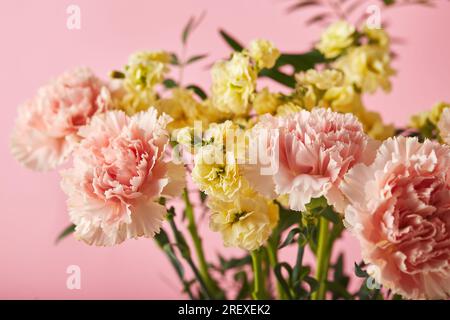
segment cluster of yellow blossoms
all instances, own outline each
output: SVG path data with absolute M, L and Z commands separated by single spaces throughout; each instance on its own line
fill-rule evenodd
M 425 111 L 411 117 L 409 126 L 419 131 L 422 136 L 428 138 L 433 139 L 437 138 L 442 140 L 442 137 L 439 131 L 439 124 L 443 113 L 445 109 L 450 108 L 450 103 L 443 102 L 439 102 L 434 105 L 429 111 Z
M 239 157 L 247 142 L 235 143 L 258 121 L 258 117 L 267 113 L 281 116 L 304 109 L 310 110 L 316 107 L 330 108 L 338 112 L 355 114 L 362 122 L 368 134 L 377 139 L 384 139 L 394 134 L 394 127 L 384 124 L 378 113 L 369 111 L 363 105 L 361 95 L 366 92 L 372 93 L 379 87 L 385 90 L 390 90 L 389 77 L 395 73 L 390 67 L 389 38 L 383 30 L 364 29 L 360 34 L 354 27 L 340 20 L 325 31 L 316 47 L 327 58 L 327 63 L 319 70 L 311 69 L 295 75 L 296 87 L 290 94 L 272 92 L 267 88 L 257 89 L 257 79 L 261 70 L 274 68 L 281 52 L 270 42 L 265 40 L 253 40 L 246 49 L 232 54 L 229 59 L 216 62 L 211 69 L 212 78 L 211 95 L 203 100 L 198 98 L 194 91 L 177 85 L 160 90 L 168 73 L 172 57 L 167 52 L 140 52 L 131 57 L 123 72 L 116 72 L 118 87 L 111 92 L 115 105 L 132 115 L 153 105 L 159 112 L 169 114 L 173 120 L 169 128 L 178 143 L 193 150 L 194 158 L 192 177 L 199 189 L 208 195 L 208 205 L 211 210 L 210 228 L 222 234 L 225 245 L 238 247 L 248 250 L 255 250 L 266 242 L 279 218 L 278 206 L 252 189 L 242 172 Z M 207 131 L 200 137 L 193 137 L 197 120 Z

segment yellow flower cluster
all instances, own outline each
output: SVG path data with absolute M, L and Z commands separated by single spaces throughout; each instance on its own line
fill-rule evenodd
M 411 117 L 409 126 L 413 128 L 418 130 L 424 137 L 430 138 L 434 138 L 438 137 L 438 125 L 442 114 L 445 109 L 450 107 L 450 104 L 445 102 L 439 102 L 434 105 L 431 110 L 422 112 Z
M 230 120 L 219 124 L 212 123 L 203 137 L 203 145 L 195 150 L 194 165 L 192 172 L 192 178 L 201 191 L 205 192 L 209 196 L 208 205 L 212 212 L 210 222 L 211 230 L 221 232 L 225 245 L 238 247 L 247 250 L 255 250 L 266 242 L 278 220 L 278 207 L 271 201 L 258 194 L 250 188 L 248 181 L 243 177 L 239 161 L 245 157 L 245 132 L 240 126 Z M 187 133 L 181 135 L 181 140 L 192 141 L 185 138 Z
M 339 21 L 330 25 L 323 33 L 319 42 L 316 47 L 319 51 L 323 53 L 326 58 L 334 58 L 338 56 L 342 53 L 348 48 L 355 42 L 356 35 L 356 31 L 354 26 L 345 21 Z
M 333 67 L 343 71 L 348 82 L 354 85 L 359 91 L 373 93 L 379 87 L 386 91 L 391 90 L 391 84 L 389 78 L 396 73 L 390 66 L 391 59 L 390 56 L 390 40 L 388 35 L 383 29 L 379 29 L 364 27 L 361 33 L 356 31 L 355 27 L 344 21 L 338 21 L 328 27 L 322 35 L 320 41 L 316 47 L 327 59 L 336 59 L 332 64 Z
M 221 232 L 225 246 L 229 246 L 238 247 L 250 251 L 255 250 L 264 245 L 271 233 L 273 228 L 277 225 L 279 218 L 278 206 L 271 201 L 269 201 L 260 195 L 249 189 L 243 189 L 234 197 L 234 201 L 221 201 L 211 197 L 207 203 L 212 211 L 210 222 L 210 228 L 214 231 Z
M 266 40 L 256 40 L 251 42 L 248 50 L 233 53 L 231 59 L 227 61 L 219 61 L 215 63 L 212 69 L 212 101 L 214 106 L 221 112 L 230 114 L 233 116 L 242 116 L 248 114 L 250 105 L 254 98 L 256 87 L 256 81 L 258 72 L 264 68 L 270 68 L 274 66 L 280 54 L 279 50 L 270 42 Z
M 147 52 L 138 52 L 130 56 L 128 63 L 125 68 L 124 77 L 122 84 L 122 90 L 115 95 L 119 98 L 117 102 L 118 107 L 130 115 L 140 111 L 146 110 L 156 102 L 157 96 L 155 86 L 163 82 L 165 76 L 169 71 L 168 64 L 170 63 L 171 57 L 169 53 L 163 51 Z

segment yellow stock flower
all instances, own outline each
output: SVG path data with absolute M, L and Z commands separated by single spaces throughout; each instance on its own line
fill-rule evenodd
M 273 229 L 277 225 L 279 218 L 279 211 L 277 205 L 251 190 L 248 189 L 240 191 L 232 201 L 223 201 L 213 197 L 208 200 L 208 205 L 212 212 L 210 219 L 210 226 L 211 230 L 221 233 L 225 246 L 238 247 L 245 250 L 251 251 L 255 250 L 264 245 L 271 234 Z
M 294 103 L 290 102 L 289 102 L 282 105 L 277 108 L 277 116 L 286 116 L 290 114 L 300 112 L 298 111 L 302 110 L 302 107 Z
M 256 93 L 253 103 L 253 107 L 256 113 L 260 115 L 267 113 L 273 114 L 281 103 L 280 99 L 279 98 L 279 94 L 273 93 L 271 93 L 267 87 Z
M 389 78 L 396 73 L 391 67 L 389 51 L 379 46 L 373 45 L 364 45 L 359 47 L 350 48 L 347 54 L 341 57 L 335 62 L 334 66 L 344 72 L 347 81 L 354 84 L 362 91 L 372 93 L 380 86 L 385 91 L 390 91 L 391 85 Z
M 314 69 L 310 69 L 305 72 L 301 72 L 295 76 L 297 83 L 301 85 L 312 85 L 321 90 L 326 90 L 336 86 L 340 86 L 343 82 L 344 76 L 342 72 L 338 70 L 334 69 L 326 69 L 319 71 Z
M 364 127 L 365 132 L 371 137 L 377 140 L 384 140 L 391 137 L 395 134 L 395 127 L 389 123 L 388 125 L 384 124 L 380 114 L 376 112 L 372 111 L 368 111 L 363 109 L 357 115 Z
M 249 57 L 241 53 L 234 53 L 230 61 L 220 61 L 216 62 L 212 69 L 212 101 L 215 108 L 224 113 L 231 113 L 235 115 L 242 115 L 247 113 L 249 104 L 255 90 L 257 74 L 250 62 Z
M 380 29 L 376 28 L 370 28 L 366 26 L 365 26 L 363 30 L 364 34 L 368 37 L 369 43 L 375 44 L 381 47 L 381 48 L 388 49 L 390 45 L 390 40 L 389 36 L 385 30 L 381 28 Z
M 272 68 L 275 64 L 280 55 L 280 51 L 275 47 L 273 43 L 267 40 L 259 39 L 254 40 L 250 43 L 248 51 L 250 56 L 255 62 L 258 68 L 259 69 L 268 68 Z
M 347 85 L 343 86 L 333 87 L 327 90 L 320 101 L 319 105 L 327 108 L 331 108 L 333 111 L 344 113 L 352 112 L 350 113 L 356 113 L 361 106 L 360 96 L 354 89 L 353 85 Z
M 315 47 L 327 58 L 334 58 L 340 55 L 344 50 L 348 48 L 353 44 L 354 40 L 355 30 L 354 26 L 345 21 L 337 21 L 329 26 L 326 30 L 322 33 L 320 41 Z

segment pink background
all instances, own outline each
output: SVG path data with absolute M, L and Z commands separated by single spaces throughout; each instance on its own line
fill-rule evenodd
M 180 287 L 168 263 L 151 240 L 130 241 L 113 248 L 89 247 L 70 238 L 55 246 L 54 238 L 68 223 L 64 196 L 60 190 L 58 173 L 34 173 L 23 168 L 12 159 L 9 150 L 9 139 L 16 114 L 16 107 L 51 77 L 77 65 L 88 65 L 104 78 L 112 68 L 120 68 L 126 61 L 128 54 L 139 49 L 163 49 L 180 51 L 180 32 L 190 15 L 208 11 L 205 19 L 190 41 L 190 53 L 210 53 L 209 61 L 200 63 L 187 70 L 187 80 L 209 86 L 209 75 L 205 68 L 213 60 L 227 55 L 229 51 L 217 34 L 217 28 L 223 27 L 246 42 L 257 37 L 271 38 L 282 51 L 305 51 L 319 34 L 319 27 L 307 28 L 304 23 L 308 15 L 304 13 L 285 14 L 285 8 L 291 2 L 284 0 L 233 0 L 223 1 L 201 0 L 127 1 L 85 0 L 64 1 L 60 0 L 25 1 L 21 0 L 1 0 L 0 5 L 0 37 L 2 44 L 0 54 L 1 121 L 0 132 L 1 163 L 0 170 L 0 199 L 2 206 L 0 217 L 0 298 L 179 298 Z M 382 14 L 383 19 L 389 18 L 391 34 L 406 41 L 394 47 L 399 56 L 394 64 L 399 73 L 393 81 L 393 92 L 387 95 L 382 93 L 367 99 L 368 106 L 381 112 L 387 121 L 394 121 L 399 125 L 404 125 L 410 114 L 428 108 L 438 100 L 450 100 L 450 43 L 448 35 L 450 28 L 450 2 L 441 1 L 437 9 L 398 8 Z M 81 6 L 82 29 L 77 32 L 66 29 L 66 8 L 70 3 Z M 66 267 L 72 264 L 81 266 L 82 290 L 67 290 L 66 285 Z M 202 234 L 208 241 L 208 254 L 220 250 L 230 253 L 230 249 L 222 249 L 219 238 L 207 229 L 203 220 Z M 348 266 L 358 259 L 358 246 L 349 238 L 343 244 L 348 251 Z

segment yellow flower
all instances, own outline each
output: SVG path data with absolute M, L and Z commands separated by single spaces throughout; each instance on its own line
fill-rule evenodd
M 280 55 L 280 51 L 276 48 L 272 42 L 266 40 L 260 39 L 256 39 L 258 40 L 253 40 L 250 44 L 249 49 L 249 53 L 250 57 L 254 60 L 258 68 L 259 69 L 268 68 L 272 68 L 275 64 Z
M 230 200 L 240 188 L 247 185 L 247 181 L 241 176 L 239 165 L 239 161 L 245 159 L 245 132 L 236 124 L 231 121 L 226 121 L 220 124 L 212 123 L 206 131 L 203 137 L 204 146 L 196 150 L 194 160 L 195 164 L 192 173 L 193 180 L 201 190 L 210 196 L 213 196 L 226 201 Z
M 153 88 L 156 84 L 161 83 L 164 79 L 165 74 L 169 71 L 168 64 L 170 61 L 170 54 L 162 51 L 155 52 L 138 52 L 130 56 L 128 64 L 125 69 L 125 85 L 133 87 L 143 90 Z
M 342 72 L 338 70 L 332 69 L 325 69 L 321 71 L 318 71 L 314 69 L 310 69 L 305 72 L 301 72 L 295 76 L 297 83 L 301 85 L 312 85 L 321 90 L 326 90 L 336 86 L 342 85 L 344 77 Z
M 208 200 L 208 205 L 212 212 L 210 219 L 210 226 L 211 230 L 221 233 L 225 246 L 238 247 L 245 250 L 251 251 L 255 250 L 264 245 L 271 234 L 273 229 L 277 225 L 279 218 L 279 213 L 277 205 L 251 190 L 248 189 L 240 191 L 232 201 L 223 201 L 213 197 Z
M 168 126 L 169 131 L 187 126 L 193 126 L 195 120 L 201 120 L 201 115 L 202 105 L 196 100 L 192 91 L 181 88 L 175 88 L 171 90 L 171 96 L 168 98 L 164 98 L 157 101 L 155 106 L 160 113 L 165 113 L 171 116 L 173 120 Z
M 217 108 L 220 111 L 226 113 L 231 113 L 237 115 L 242 115 L 247 113 L 249 104 L 255 90 L 256 82 L 256 72 L 250 63 L 249 57 L 241 53 L 234 53 L 230 61 L 222 61 L 216 62 L 212 69 L 212 90 L 213 106 Z
M 334 58 L 340 55 L 343 51 L 351 46 L 354 41 L 355 31 L 355 27 L 345 21 L 339 21 L 330 25 L 324 32 L 321 36 L 321 40 L 316 47 L 326 58 Z
M 366 24 L 363 31 L 367 37 L 369 41 L 369 43 L 372 43 L 377 45 L 385 49 L 389 48 L 390 44 L 390 40 L 389 36 L 384 29 L 378 28 L 369 28 Z
M 334 66 L 344 72 L 347 81 L 356 85 L 361 91 L 372 93 L 379 87 L 386 91 L 390 91 L 391 85 L 389 78 L 396 73 L 392 68 L 391 69 L 389 52 L 381 47 L 374 45 L 363 45 L 363 46 L 351 48 L 347 54 L 341 57 L 335 62 Z
M 194 158 L 195 165 L 192 171 L 192 179 L 199 189 L 209 195 L 225 201 L 230 201 L 233 197 L 245 183 L 242 177 L 236 160 L 232 157 L 225 154 L 223 148 L 214 144 L 210 144 L 199 149 Z
M 357 116 L 363 125 L 366 133 L 371 137 L 377 140 L 384 140 L 391 137 L 395 134 L 395 128 L 392 124 L 385 125 L 383 122 L 380 114 L 372 111 L 362 110 Z
M 361 106 L 360 95 L 355 92 L 353 85 L 347 85 L 343 86 L 333 87 L 326 91 L 319 104 L 319 105 L 323 107 L 330 108 L 334 111 L 344 113 L 349 113 L 347 112 L 355 113 Z
M 435 125 L 437 125 L 441 118 L 441 116 L 444 110 L 445 109 L 449 107 L 450 107 L 450 103 L 440 102 L 433 106 L 428 117 L 431 122 Z
M 277 108 L 280 104 L 279 94 L 271 93 L 268 88 L 265 88 L 256 94 L 253 103 L 253 107 L 256 113 L 260 115 L 267 113 L 269 113 L 273 114 L 276 110 Z
M 147 109 L 155 104 L 157 97 L 154 87 L 163 81 L 165 76 L 169 70 L 168 65 L 170 61 L 170 54 L 163 51 L 149 52 L 142 51 L 132 54 L 130 57 L 124 73 L 125 78 L 121 81 L 121 89 L 115 91 L 115 104 L 119 109 L 124 110 L 127 114 L 132 115 L 136 113 Z
M 277 116 L 286 116 L 290 114 L 300 112 L 298 111 L 302 110 L 301 106 L 291 102 L 289 102 L 282 105 L 277 108 Z

